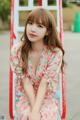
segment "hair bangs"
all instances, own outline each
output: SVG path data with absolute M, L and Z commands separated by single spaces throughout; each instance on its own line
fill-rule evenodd
M 32 23 L 40 24 L 44 25 L 47 29 L 49 26 L 49 19 L 46 11 L 43 11 L 43 9 L 40 10 L 36 10 L 38 11 L 34 10 L 29 14 L 29 15 L 27 19 L 27 24 L 30 20 Z

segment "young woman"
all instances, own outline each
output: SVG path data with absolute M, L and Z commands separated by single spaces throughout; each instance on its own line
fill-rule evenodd
M 62 71 L 64 63 L 63 57 L 64 53 L 64 51 L 61 44 L 57 33 L 53 15 L 48 11 L 42 8 L 38 8 L 34 10 L 32 10 L 29 14 L 27 18 L 24 32 L 20 42 L 16 45 L 13 46 L 11 50 L 11 58 L 10 56 L 11 63 L 11 67 L 13 71 L 16 75 L 16 84 L 15 88 L 16 92 L 15 91 L 16 97 L 16 108 L 17 120 L 57 120 L 58 116 L 58 112 L 59 108 L 58 102 L 55 96 L 56 92 L 58 88 L 59 81 L 61 78 Z

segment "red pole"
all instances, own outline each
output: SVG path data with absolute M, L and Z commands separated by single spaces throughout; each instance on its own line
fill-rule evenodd
M 13 74 L 11 70 L 11 66 L 10 69 L 10 71 L 9 78 L 10 76 L 9 81 L 9 109 L 10 119 L 13 120 Z M 14 0 L 11 0 L 11 19 L 10 32 L 10 51 L 13 44 L 13 40 L 15 37 L 13 30 L 14 32 Z
M 61 118 L 62 120 L 66 120 L 66 106 L 65 93 L 65 84 L 64 75 L 64 71 L 62 74 L 62 113 Z M 62 43 L 63 35 L 63 22 L 62 9 L 62 0 L 59 0 L 59 8 L 60 22 L 60 39 Z
M 42 6 L 42 0 L 38 0 L 38 6 Z
M 63 22 L 62 9 L 62 0 L 59 0 L 59 10 L 60 22 L 60 39 L 62 43 L 63 35 Z

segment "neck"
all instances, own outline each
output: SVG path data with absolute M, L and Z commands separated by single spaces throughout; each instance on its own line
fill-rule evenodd
M 39 42 L 32 42 L 31 44 L 33 53 L 34 52 L 41 52 L 44 46 L 44 43 L 40 41 L 41 42 L 37 41 Z

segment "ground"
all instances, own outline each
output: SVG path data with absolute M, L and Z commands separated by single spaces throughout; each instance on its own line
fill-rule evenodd
M 66 120 L 80 120 L 80 109 L 79 105 L 80 101 L 80 70 L 80 33 L 64 32 L 63 35 L 63 44 L 65 51 L 65 62 L 67 63 L 66 68 L 65 80 L 66 84 L 66 95 L 67 111 L 67 115 Z M 3 115 L 7 116 L 6 117 L 6 120 L 9 120 L 9 72 L 10 64 L 9 60 L 10 50 L 10 32 L 1 32 L 0 35 L 0 56 L 1 54 L 0 61 L 0 92 L 0 116 Z

